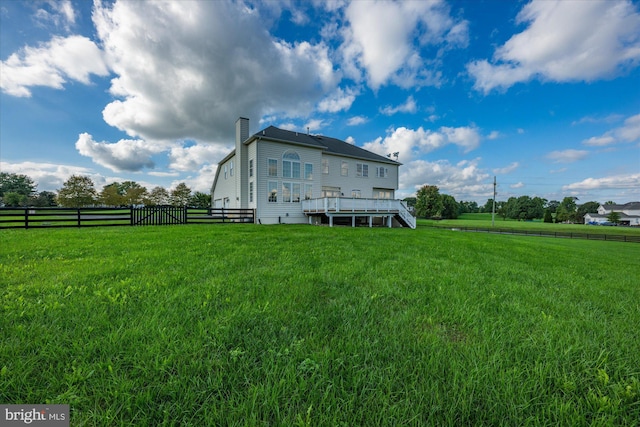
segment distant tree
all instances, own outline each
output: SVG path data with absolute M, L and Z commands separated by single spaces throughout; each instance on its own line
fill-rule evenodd
M 437 186 L 429 185 L 425 185 L 417 191 L 415 208 L 417 216 L 426 218 L 439 217 L 441 216 L 443 207 L 441 197 Z
M 42 191 L 31 199 L 30 204 L 35 207 L 51 207 L 56 206 L 56 197 L 55 193 L 48 191 Z
M 620 217 L 621 219 L 620 213 L 615 211 L 612 211 L 608 214 L 607 219 L 608 221 L 614 223 L 614 224 L 618 224 L 620 221 Z
M 27 205 L 28 197 L 24 195 L 17 192 L 5 192 L 2 200 L 5 206 L 10 207 L 14 207 L 25 206 Z
M 17 206 L 26 204 L 27 200 L 35 194 L 36 186 L 32 179 L 25 175 L 12 173 L 0 172 L 0 198 L 4 204 L 9 206 L 12 205 Z M 8 203 L 4 196 L 9 193 L 14 193 L 24 197 L 20 197 L 18 202 L 15 195 L 11 195 L 11 203 Z
M 416 197 L 407 197 L 402 200 L 405 201 L 407 205 L 407 207 L 411 207 L 409 208 L 415 207 L 417 199 Z
M 576 203 L 577 197 L 565 197 L 562 201 L 558 207 L 556 211 L 556 223 L 567 222 L 576 222 L 576 211 L 577 207 Z
M 120 184 L 120 190 L 123 195 L 125 205 L 129 206 L 142 204 L 145 197 L 147 193 L 147 189 L 136 182 L 132 181 L 126 181 Z
M 584 216 L 588 213 L 596 213 L 600 205 L 599 203 L 594 201 L 590 201 L 583 204 L 577 207 L 576 216 L 576 222 L 583 223 L 584 221 Z
M 176 206 L 188 206 L 191 198 L 191 189 L 184 183 L 180 183 L 170 192 L 170 196 L 169 200 L 171 205 Z
M 616 203 L 612 201 L 608 201 L 603 204 L 605 205 L 613 205 Z
M 489 213 L 493 212 L 493 198 L 489 198 L 491 199 L 488 199 L 484 206 L 482 208 L 482 212 Z
M 442 212 L 441 216 L 445 219 L 457 219 L 459 212 L 459 205 L 456 201 L 454 197 L 446 194 L 442 194 L 441 197 L 442 208 Z
M 190 205 L 197 208 L 209 208 L 211 205 L 211 195 L 206 193 L 200 192 L 195 192 L 191 198 Z
M 557 209 L 560 205 L 560 201 L 554 200 L 550 200 L 546 205 L 546 206 L 552 214 L 556 213 Z
M 99 194 L 99 202 L 106 206 L 116 207 L 123 206 L 125 202 L 118 183 L 113 183 L 103 187 L 103 188 Z
M 543 219 L 544 223 L 553 223 L 553 217 L 550 209 L 548 207 L 544 212 L 544 217 Z
M 143 201 L 145 205 L 153 206 L 158 205 L 165 205 L 169 203 L 170 194 L 166 189 L 160 186 L 156 186 L 149 192 Z
M 459 212 L 460 214 L 465 213 L 476 213 L 480 210 L 479 209 L 477 202 L 473 201 L 461 201 L 458 203 L 459 207 Z
M 64 182 L 63 187 L 58 191 L 57 202 L 60 206 L 69 207 L 83 207 L 95 204 L 97 197 L 97 193 L 95 189 L 93 181 L 87 176 L 72 175 L 68 180 Z

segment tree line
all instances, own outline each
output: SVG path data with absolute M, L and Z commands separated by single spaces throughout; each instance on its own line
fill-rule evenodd
M 508 219 L 523 220 L 543 219 L 544 222 L 569 223 L 582 223 L 585 214 L 596 212 L 601 203 L 591 201 L 578 205 L 576 197 L 564 197 L 562 201 L 544 199 L 539 197 L 532 197 L 524 195 L 519 197 L 511 197 L 506 201 L 495 201 L 495 213 L 504 220 Z M 483 206 L 479 206 L 476 202 L 456 201 L 454 197 L 446 194 L 441 194 L 438 187 L 434 185 L 425 185 L 417 191 L 416 197 L 409 197 L 404 199 L 408 206 L 413 208 L 417 217 L 441 219 L 454 219 L 464 213 L 488 213 L 493 212 L 494 199 L 490 197 Z M 610 200 L 604 204 L 614 204 Z
M 137 205 L 155 206 L 160 205 L 187 206 L 199 208 L 208 208 L 211 204 L 211 195 L 200 192 L 194 192 L 184 183 L 178 184 L 174 189 L 170 190 L 157 186 L 150 190 L 133 181 L 127 181 L 105 185 L 99 193 L 89 176 L 73 175 L 63 183 L 63 187 L 54 192 L 46 191 L 36 192 L 36 185 L 32 179 L 26 175 L 2 172 L 0 176 L 0 201 L 3 206 L 12 207 L 53 207 L 57 206 L 74 208 L 95 206 L 116 207 L 123 207 Z

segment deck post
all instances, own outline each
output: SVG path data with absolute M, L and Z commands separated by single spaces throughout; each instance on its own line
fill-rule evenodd
M 387 217 L 388 227 L 391 228 L 392 228 L 392 216 L 390 215 L 388 216 Z
M 355 215 L 353 216 L 352 217 L 352 227 L 355 227 L 355 223 L 356 219 Z
M 333 227 L 333 215 L 329 215 L 329 226 L 332 227 Z
M 372 220 L 373 216 L 370 215 L 368 218 L 369 224 L 370 229 L 372 226 Z

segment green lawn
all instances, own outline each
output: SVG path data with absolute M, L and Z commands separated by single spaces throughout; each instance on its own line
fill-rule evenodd
M 150 425 L 379 426 L 390 425 L 637 426 L 640 419 L 640 248 L 639 244 L 455 232 L 427 227 L 415 229 L 359 228 L 232 224 L 0 231 L 0 403 L 70 403 L 72 426 Z

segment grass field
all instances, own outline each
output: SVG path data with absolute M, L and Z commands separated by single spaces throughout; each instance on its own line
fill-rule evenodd
M 8 230 L 0 231 L 0 403 L 70 403 L 72 426 L 154 425 L 349 426 L 420 425 L 638 426 L 640 415 L 640 250 L 638 244 L 453 232 L 423 226 L 415 230 L 234 224 L 70 229 Z

